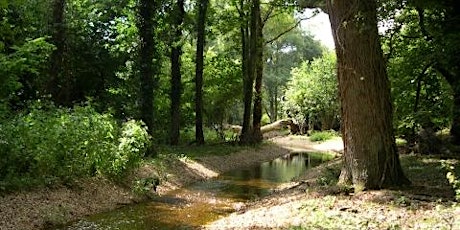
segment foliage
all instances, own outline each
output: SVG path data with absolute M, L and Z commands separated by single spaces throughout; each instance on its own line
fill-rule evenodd
M 0 113 L 2 114 L 8 107 L 9 103 L 18 103 L 18 96 L 24 94 L 24 87 L 29 88 L 42 77 L 41 73 L 48 58 L 52 51 L 54 46 L 46 42 L 46 36 L 34 39 L 29 39 L 23 44 L 10 47 L 11 50 L 9 54 L 5 54 L 0 51 Z
M 146 178 L 142 178 L 134 181 L 133 184 L 132 189 L 135 194 L 140 195 L 148 195 L 150 192 L 155 191 L 156 191 L 156 188 L 159 184 L 159 178 L 153 177 L 148 177 Z
M 323 129 L 331 129 L 334 123 L 338 120 L 339 105 L 337 91 L 337 82 L 335 66 L 336 62 L 335 54 L 332 51 L 324 54 L 321 58 L 317 58 L 310 62 L 305 62 L 299 67 L 292 70 L 293 79 L 288 84 L 288 88 L 286 92 L 286 100 L 283 105 L 286 112 L 300 121 L 308 121 L 311 123 L 320 123 Z
M 210 126 L 214 124 L 221 124 L 231 119 L 232 108 L 238 105 L 241 99 L 238 95 L 242 95 L 242 85 L 241 70 L 238 65 L 240 61 L 236 58 L 236 53 L 225 46 L 225 41 L 219 40 L 215 42 L 215 44 L 208 49 L 205 56 L 205 62 L 206 66 L 205 71 L 205 77 L 204 81 L 206 85 L 204 92 L 204 100 L 205 104 L 204 113 L 207 125 Z
M 457 69 L 458 53 L 454 47 L 458 47 L 458 31 L 451 28 L 443 32 L 451 24 L 458 24 L 453 20 L 449 19 L 449 9 L 447 2 L 425 1 L 411 1 L 406 4 L 401 1 L 382 1 L 379 16 L 384 29 L 383 35 L 383 48 L 388 61 L 388 75 L 392 84 L 392 95 L 394 107 L 394 124 L 398 135 L 407 135 L 419 131 L 422 127 L 433 126 L 429 128 L 441 129 L 450 125 L 452 118 L 453 95 L 456 88 L 448 82 L 448 77 L 442 75 L 440 69 Z
M 14 186 L 10 182 L 19 180 L 25 182 L 36 181 L 40 183 L 51 184 L 55 182 L 70 182 L 77 178 L 91 176 L 99 174 L 114 177 L 122 176 L 125 171 L 136 166 L 145 152 L 149 139 L 145 129 L 140 122 L 132 120 L 125 122 L 121 125 L 109 114 L 99 114 L 90 106 L 76 106 L 72 109 L 57 108 L 51 104 L 37 102 L 32 105 L 30 110 L 9 120 L 5 120 L 0 123 L 0 134 L 1 142 L 0 178 L 4 186 Z
M 460 179 L 456 173 L 455 168 L 453 163 L 445 160 L 441 161 L 442 166 L 447 172 L 446 177 L 448 181 L 451 185 L 455 192 L 455 196 L 457 201 L 460 201 Z
M 278 108 L 278 104 L 288 83 L 291 79 L 291 69 L 299 65 L 304 61 L 310 61 L 314 58 L 320 57 L 323 51 L 320 43 L 309 34 L 303 31 L 298 28 L 294 28 L 288 33 L 265 45 L 264 55 L 266 56 L 266 60 L 264 68 L 264 77 L 263 81 L 266 92 L 267 103 L 270 107 L 268 113 L 272 122 L 276 121 L 280 111 Z M 291 12 L 285 12 L 279 13 L 277 12 L 271 19 L 267 21 L 264 27 L 264 34 L 265 40 L 269 40 L 290 29 L 296 23 L 296 19 Z

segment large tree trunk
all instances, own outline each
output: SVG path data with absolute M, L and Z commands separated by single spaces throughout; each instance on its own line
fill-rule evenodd
M 354 0 L 346 1 L 337 1 L 327 0 L 327 6 L 335 42 L 338 64 L 338 74 L 339 90 L 342 109 L 342 134 L 344 142 L 344 163 L 340 177 L 340 183 L 353 185 L 356 190 L 369 189 L 378 189 L 384 187 L 404 184 L 408 182 L 402 170 L 396 148 L 392 125 L 392 108 L 390 98 L 390 90 L 377 30 L 376 5 L 375 0 L 365 1 Z
M 208 5 L 208 0 L 198 0 L 198 19 L 197 32 L 198 30 L 197 39 L 196 64 L 195 89 L 195 110 L 196 116 L 195 120 L 196 134 L 196 142 L 199 146 L 204 144 L 203 123 L 203 104 L 202 93 L 203 77 L 204 57 L 203 57 L 205 41 L 205 31 L 206 13 Z
M 155 55 L 154 32 L 154 23 L 155 1 L 147 0 L 140 0 L 138 7 L 139 12 L 138 25 L 140 40 L 140 58 L 139 63 L 141 82 L 141 95 L 140 100 L 141 118 L 145 123 L 147 125 L 149 134 L 153 135 L 154 125 L 154 120 L 153 101 L 155 85 L 156 81 L 154 76 L 155 72 L 153 66 L 153 59 Z
M 66 44 L 65 42 L 66 32 L 65 21 L 64 23 L 66 0 L 54 0 L 53 5 L 52 20 L 51 24 L 52 28 L 52 32 L 51 43 L 54 44 L 56 48 L 53 52 L 51 56 L 50 76 L 46 87 L 46 91 L 51 94 L 53 98 L 56 103 L 65 105 L 69 106 L 71 103 L 70 93 L 72 92 L 71 87 L 72 79 L 62 79 L 70 77 L 65 73 L 65 48 Z
M 243 18 L 244 22 L 241 29 L 242 37 L 242 47 L 243 69 L 243 100 L 244 104 L 243 123 L 240 139 L 240 144 L 246 144 L 250 143 L 252 134 L 251 118 L 252 110 L 253 89 L 254 85 L 254 60 L 252 55 L 252 50 L 255 45 L 253 39 L 253 22 L 251 19 L 250 26 L 246 19 L 246 15 L 244 11 L 246 5 L 245 1 L 241 0 L 240 3 L 241 10 L 240 11 L 240 17 Z
M 251 129 L 250 121 L 252 108 L 252 98 L 253 80 L 252 80 L 248 70 L 249 62 L 249 32 L 247 23 L 241 27 L 242 47 L 242 62 L 243 84 L 243 100 L 244 104 L 243 121 L 242 136 L 248 136 Z
M 454 90 L 453 96 L 454 102 L 452 108 L 452 120 L 450 132 L 452 140 L 451 142 L 456 145 L 460 145 L 460 82 L 457 81 L 456 84 L 449 83 Z
M 442 74 L 451 87 L 453 91 L 453 100 L 454 98 L 452 109 L 452 121 L 450 130 L 451 138 L 452 138 L 451 142 L 456 145 L 460 145 L 460 81 L 459 77 L 460 75 L 460 71 L 457 66 L 457 68 L 453 68 L 450 70 L 446 69 L 442 64 L 438 63 L 434 66 L 438 72 Z M 454 65 L 452 63 L 448 63 Z
M 170 94 L 171 100 L 171 111 L 170 144 L 175 145 L 179 144 L 180 132 L 180 119 L 181 121 L 180 109 L 182 89 L 181 76 L 181 64 L 180 60 L 182 52 L 182 44 L 181 40 L 182 36 L 182 25 L 185 13 L 184 8 L 184 0 L 178 0 L 174 8 L 173 13 L 174 33 L 172 41 L 171 54 L 171 90 Z
M 263 69 L 263 46 L 264 44 L 263 39 L 263 35 L 262 31 L 263 27 L 261 18 L 260 5 L 260 0 L 254 0 L 254 5 L 252 19 L 256 22 L 254 35 L 255 45 L 253 52 L 254 52 L 254 56 L 255 66 L 255 85 L 254 92 L 255 90 L 254 101 L 253 122 L 253 126 L 252 141 L 255 143 L 259 143 L 263 140 L 263 136 L 261 130 L 262 106 L 262 91 Z
M 454 92 L 454 104 L 452 108 L 452 123 L 450 129 L 450 134 L 452 137 L 452 143 L 458 145 L 460 145 L 460 90 L 460 86 L 456 86 L 454 87 L 458 89 Z

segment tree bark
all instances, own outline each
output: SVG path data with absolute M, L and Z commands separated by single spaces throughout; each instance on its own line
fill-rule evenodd
M 438 63 L 433 67 L 440 73 L 444 76 L 444 77 L 451 87 L 453 91 L 453 96 L 454 102 L 452 108 L 452 121 L 450 129 L 451 142 L 456 145 L 460 145 L 460 78 L 459 80 L 460 73 L 460 69 L 454 67 L 449 72 L 442 64 Z M 454 65 L 452 63 L 448 63 Z
M 181 75 L 181 67 L 182 41 L 181 43 L 182 35 L 182 25 L 184 18 L 185 13 L 184 6 L 184 0 L 178 0 L 176 5 L 174 6 L 173 15 L 173 32 L 173 36 L 171 48 L 171 93 L 170 91 L 171 105 L 170 112 L 171 116 L 170 139 L 170 145 L 176 145 L 179 143 L 180 135 L 180 127 L 181 117 L 180 110 L 182 90 Z
M 56 48 L 53 52 L 51 56 L 50 76 L 46 88 L 47 92 L 50 93 L 56 103 L 65 105 L 69 106 L 71 104 L 70 93 L 71 92 L 70 85 L 71 81 L 67 81 L 61 78 L 69 77 L 64 75 L 65 57 L 65 36 L 66 31 L 64 19 L 65 15 L 66 0 L 56 0 L 53 2 L 52 23 L 52 32 L 51 43 L 55 45 Z
M 203 75 L 204 60 L 203 53 L 204 55 L 205 35 L 205 31 L 206 13 L 208 5 L 208 0 L 198 0 L 198 15 L 197 32 L 198 30 L 197 39 L 196 64 L 195 89 L 195 114 L 196 112 L 195 123 L 196 132 L 195 134 L 196 138 L 196 142 L 198 145 L 202 145 L 206 142 L 204 141 L 203 126 L 203 101 L 202 97 Z
M 385 187 L 405 184 L 409 182 L 403 173 L 396 148 L 392 125 L 392 107 L 390 99 L 390 89 L 382 52 L 378 37 L 376 11 L 376 4 L 375 0 L 367 1 L 352 0 L 348 1 L 337 1 L 327 0 L 327 6 L 334 38 L 338 63 L 338 77 L 342 119 L 342 135 L 344 142 L 344 163 L 340 177 L 340 184 L 352 184 L 357 191 L 365 189 L 377 189 Z
M 145 123 L 147 125 L 149 134 L 153 135 L 154 125 L 154 113 L 153 109 L 154 91 L 156 87 L 155 71 L 153 67 L 153 61 L 155 54 L 154 31 L 154 27 L 155 1 L 145 0 L 140 0 L 138 7 L 139 12 L 138 23 L 138 27 L 140 39 L 140 58 L 139 62 L 141 86 L 140 104 L 141 118 Z
M 240 3 L 241 7 L 240 16 L 243 20 L 241 29 L 242 39 L 242 52 L 243 64 L 242 68 L 243 72 L 243 99 L 244 103 L 243 124 L 240 139 L 240 144 L 249 144 L 252 134 L 251 118 L 252 110 L 253 89 L 254 85 L 254 61 L 251 55 L 254 46 L 252 37 L 253 29 L 253 22 L 251 19 L 250 26 L 247 20 L 247 16 L 244 12 L 245 5 L 245 1 L 241 0 Z
M 254 99 L 253 124 L 252 142 L 259 143 L 263 140 L 263 136 L 261 130 L 262 106 L 262 91 L 263 69 L 263 47 L 264 43 L 262 29 L 263 31 L 263 26 L 261 18 L 260 5 L 260 0 L 254 0 L 254 6 L 252 14 L 252 18 L 255 22 L 254 38 L 255 42 L 254 53 L 255 82 L 255 86 L 254 91 L 255 92 Z

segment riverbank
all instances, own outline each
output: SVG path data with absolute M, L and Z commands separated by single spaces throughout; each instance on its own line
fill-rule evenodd
M 447 182 L 446 171 L 441 168 L 441 163 L 447 157 L 433 156 L 401 155 L 401 162 L 407 176 L 412 182 L 411 186 L 389 190 L 366 191 L 355 194 L 345 189 L 334 186 L 340 170 L 340 158 L 309 171 L 295 181 L 284 186 L 275 193 L 263 199 L 245 205 L 245 210 L 240 211 L 206 225 L 202 229 L 294 229 L 298 230 L 309 229 L 431 229 L 439 229 L 460 230 L 460 204 L 453 199 L 455 195 L 451 185 Z M 459 160 L 449 159 L 453 164 L 459 165 Z
M 445 156 L 423 156 L 411 154 L 403 154 L 400 159 L 406 174 L 413 184 L 404 188 L 396 188 L 392 190 L 366 191 L 355 194 L 349 190 L 339 188 L 334 185 L 340 172 L 340 158 L 315 168 L 290 183 L 284 184 L 267 197 L 246 203 L 237 208 L 235 212 L 223 218 L 207 224 L 203 229 L 447 229 L 460 230 L 460 206 L 454 199 L 454 193 L 451 185 L 446 181 L 446 172 L 441 166 L 442 161 L 447 160 L 459 167 L 459 161 Z M 54 224 L 64 223 L 92 214 L 102 212 L 140 201 L 142 197 L 138 197 L 129 186 L 129 182 L 124 182 L 125 186 L 120 186 L 102 178 L 93 178 L 70 187 L 58 187 L 18 193 L 0 197 L 0 229 L 45 229 Z M 319 143 L 311 143 L 306 136 L 285 136 L 272 138 L 271 143 L 252 148 L 235 148 L 236 152 L 229 154 L 214 151 L 223 151 L 222 146 L 211 147 L 202 154 L 189 154 L 184 150 L 178 150 L 173 154 L 162 155 L 154 162 L 145 163 L 128 181 L 159 176 L 163 182 L 157 188 L 158 195 L 163 195 L 171 191 L 197 181 L 206 180 L 233 169 L 248 167 L 297 151 L 325 151 L 340 152 L 343 147 L 341 140 L 337 139 Z
M 59 186 L 51 188 L 44 188 L 8 194 L 0 197 L 0 230 L 15 229 L 45 229 L 51 226 L 64 223 L 78 219 L 84 216 L 115 209 L 125 205 L 141 201 L 145 196 L 140 196 L 133 192 L 134 182 L 144 178 L 148 178 L 160 176 L 162 182 L 156 189 L 157 195 L 162 195 L 168 192 L 194 182 L 215 177 L 222 173 L 233 169 L 247 167 L 265 162 L 294 151 L 315 150 L 324 150 L 329 142 L 331 147 L 340 148 L 341 143 L 334 141 L 318 144 L 312 143 L 302 137 L 273 137 L 270 143 L 252 148 L 245 148 L 237 152 L 227 155 L 217 154 L 209 154 L 192 158 L 182 157 L 178 154 L 162 156 L 159 164 L 146 163 L 121 184 L 117 184 L 103 178 L 92 178 L 74 183 L 70 186 Z M 155 195 L 152 190 L 145 193 L 149 196 Z

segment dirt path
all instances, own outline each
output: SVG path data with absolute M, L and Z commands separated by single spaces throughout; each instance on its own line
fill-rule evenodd
M 304 136 L 280 136 L 282 137 L 277 137 L 270 139 L 273 143 L 282 148 L 290 149 L 292 151 L 330 151 L 339 153 L 343 151 L 343 140 L 339 137 L 323 142 L 311 142 L 308 137 Z
M 78 182 L 72 187 L 58 186 L 60 187 L 38 189 L 31 191 L 18 192 L 11 194 L 0 196 L 0 230 L 19 229 L 25 230 L 46 228 L 51 225 L 60 224 L 88 215 L 113 209 L 136 201 L 140 199 L 134 195 L 130 189 L 113 183 L 102 178 L 93 178 Z M 328 147 L 328 142 L 321 144 L 312 143 L 300 136 L 292 137 L 278 137 L 272 139 L 275 144 L 266 144 L 256 148 L 251 148 L 232 154 L 224 156 L 211 156 L 201 157 L 195 160 L 173 158 L 164 162 L 167 166 L 163 170 L 158 170 L 154 166 L 147 164 L 140 168 L 135 176 L 139 178 L 150 177 L 161 171 L 166 180 L 158 187 L 157 191 L 160 195 L 196 181 L 203 180 L 217 176 L 221 173 L 234 169 L 259 164 L 287 154 L 292 151 L 300 151 L 323 150 L 329 148 L 336 150 L 340 148 L 341 143 L 336 141 Z

